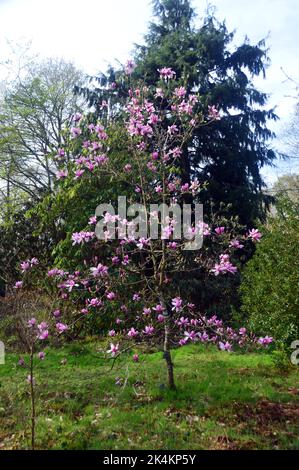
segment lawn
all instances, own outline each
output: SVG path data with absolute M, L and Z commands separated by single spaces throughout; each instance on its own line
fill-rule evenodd
M 275 366 L 271 355 L 266 353 L 251 354 L 223 353 L 211 347 L 207 349 L 196 344 L 176 350 L 174 354 L 175 371 L 178 388 L 176 392 L 169 391 L 166 386 L 165 367 L 161 353 L 141 354 L 140 363 L 133 363 L 131 354 L 124 355 L 114 364 L 102 358 L 101 343 L 74 343 L 60 350 L 46 350 L 46 360 L 38 363 L 36 375 L 37 411 L 37 430 L 36 447 L 43 449 L 193 449 L 299 449 L 298 429 L 299 409 L 298 369 L 294 368 L 286 373 L 280 372 Z M 18 449 L 29 448 L 29 386 L 26 381 L 27 370 L 17 365 L 18 356 L 7 353 L 6 364 L 0 366 L 0 449 Z

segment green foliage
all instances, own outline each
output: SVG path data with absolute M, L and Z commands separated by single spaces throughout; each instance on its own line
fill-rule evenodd
M 60 349 L 46 349 L 46 358 L 36 366 L 37 424 L 37 448 L 47 449 L 185 449 L 295 449 L 298 445 L 298 425 L 295 411 L 298 405 L 296 394 L 297 375 L 295 370 L 283 375 L 274 368 L 270 354 L 230 354 L 217 351 L 215 347 L 205 348 L 197 344 L 175 350 L 174 362 L 180 385 L 176 392 L 172 392 L 163 386 L 166 379 L 162 362 L 162 353 L 148 354 L 139 350 L 140 363 L 132 363 L 132 352 L 122 355 L 111 370 L 111 364 L 102 359 L 102 351 L 108 349 L 105 343 L 75 343 Z M 18 356 L 8 354 L 5 365 L 0 366 L 0 389 L 1 449 L 23 449 L 29 447 L 28 418 L 28 385 L 26 381 L 27 371 L 16 365 Z M 115 385 L 116 376 L 120 378 L 121 385 Z
M 242 311 L 249 319 L 250 327 L 258 333 L 265 332 L 284 342 L 285 347 L 289 347 L 291 341 L 299 338 L 299 218 L 298 205 L 287 199 L 281 199 L 277 207 L 277 216 L 271 218 L 265 230 L 265 235 L 257 249 L 255 254 L 246 267 L 241 288 L 242 302 Z

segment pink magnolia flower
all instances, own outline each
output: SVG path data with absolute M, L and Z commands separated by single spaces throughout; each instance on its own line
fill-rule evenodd
M 160 314 L 159 314 L 157 318 L 157 321 L 161 323 L 165 321 L 165 319 L 164 315 Z
M 57 310 L 53 311 L 53 315 L 56 319 L 57 318 L 61 316 L 61 313 L 59 309 L 55 309 Z
M 187 341 L 187 339 L 185 338 L 183 338 L 179 340 L 179 345 L 182 346 L 186 345 Z
M 88 300 L 88 306 L 91 307 L 101 307 L 102 305 L 102 300 L 97 298 L 92 298 L 94 299 Z
M 172 311 L 176 311 L 177 312 L 181 311 L 183 303 L 182 299 L 179 297 L 174 297 L 171 302 L 172 306 Z
M 111 329 L 108 333 L 108 336 L 113 337 L 117 334 L 116 333 L 114 329 L 112 331 Z
M 182 86 L 180 87 L 175 88 L 174 95 L 179 98 L 181 98 L 185 97 L 185 96 L 187 92 L 186 88 Z
M 214 120 L 220 120 L 221 118 L 219 112 L 215 106 L 208 106 L 208 118 Z
M 258 341 L 259 344 L 266 346 L 269 346 L 267 345 L 273 342 L 273 338 L 268 336 L 264 336 L 266 337 L 260 337 Z
M 24 274 L 24 272 L 29 270 L 31 266 L 29 261 L 25 261 L 20 264 L 21 270 Z
M 225 227 L 216 227 L 215 229 L 215 233 L 218 235 L 220 235 L 224 233 L 225 231 Z
M 127 336 L 131 338 L 133 338 L 137 336 L 138 335 L 138 331 L 134 329 L 136 328 L 132 327 L 128 332 Z
M 78 136 L 82 133 L 82 130 L 80 128 L 76 127 L 72 127 L 70 130 L 71 133 L 73 138 L 77 137 Z
M 66 170 L 60 170 L 56 173 L 56 177 L 58 180 L 66 178 L 68 175 L 68 171 Z
M 38 356 L 40 360 L 44 360 L 45 358 L 45 353 L 41 351 L 41 352 L 38 353 Z
M 216 263 L 214 267 L 214 268 L 211 269 L 211 271 L 216 277 L 220 274 L 224 274 L 228 272 L 232 274 L 235 274 L 237 270 L 238 269 L 234 266 L 233 266 L 229 259 L 229 255 L 225 254 L 221 254 L 220 257 L 220 263 Z
M 228 342 L 223 343 L 223 341 L 222 343 L 220 340 L 219 345 L 220 350 L 226 351 L 230 352 L 228 351 L 231 351 L 232 347 L 232 345 Z
M 56 268 L 54 268 L 52 269 L 47 272 L 47 276 L 49 277 L 53 277 L 60 276 L 60 277 L 64 275 L 64 271 L 60 269 Z
M 35 326 L 36 324 L 36 319 L 34 318 L 30 318 L 32 319 L 28 320 L 28 324 L 27 322 L 29 328 L 31 328 Z
M 174 78 L 176 74 L 172 69 L 167 67 L 162 67 L 164 68 L 158 69 L 159 75 L 160 73 L 160 78 L 164 79 L 166 81 Z
M 38 339 L 43 340 L 47 339 L 49 335 L 49 332 L 46 328 L 45 330 L 41 330 L 39 334 L 38 335 Z
M 76 113 L 75 113 L 73 117 L 73 121 L 76 122 L 80 121 L 82 118 L 82 114 L 78 112 Z
M 68 326 L 67 325 L 60 322 L 58 322 L 57 324 L 56 322 L 56 327 L 57 331 L 61 333 L 67 330 L 68 328 Z
M 14 289 L 21 289 L 23 286 L 23 281 L 17 281 L 14 286 Z
M 133 357 L 133 361 L 135 362 L 139 362 L 139 358 L 138 354 L 134 354 Z
M 147 307 L 143 308 L 143 315 L 145 315 L 146 316 L 151 314 L 151 308 L 145 308 Z
M 129 173 L 132 169 L 132 165 L 130 164 L 126 164 L 124 167 L 124 171 L 127 173 Z
M 185 340 L 188 341 L 195 341 L 197 338 L 197 333 L 196 335 L 195 331 L 189 331 L 191 332 L 186 331 L 184 332 Z
M 153 310 L 157 312 L 155 313 L 163 313 L 165 311 L 165 307 L 163 305 L 159 304 L 157 304 L 154 308 L 153 306 Z
M 239 334 L 242 336 L 246 335 L 246 328 L 243 327 L 239 329 Z
M 94 267 L 90 268 L 90 270 L 92 274 L 93 277 L 103 277 L 108 276 L 108 267 L 103 265 L 104 264 L 99 263 L 97 267 Z
M 167 132 L 169 135 L 173 135 L 177 133 L 178 133 L 179 130 L 178 127 L 174 124 L 170 126 L 168 126 Z
M 95 236 L 95 233 L 93 232 L 82 231 L 80 232 L 74 232 L 71 237 L 73 242 L 73 245 L 87 243 L 91 241 Z
M 164 93 L 162 88 L 156 88 L 155 98 L 162 98 L 164 97 Z
M 119 344 L 116 344 L 110 343 L 110 348 L 111 349 L 107 350 L 107 353 L 111 354 L 112 358 L 113 356 L 114 358 L 119 351 Z
M 237 249 L 240 249 L 244 247 L 245 246 L 238 241 L 240 240 L 235 239 L 231 241 L 229 245 L 229 247 Z
M 116 298 L 116 294 L 113 292 L 108 292 L 106 295 L 107 299 L 110 300 L 114 300 Z
M 149 246 L 150 242 L 150 239 L 140 238 L 136 244 L 136 245 L 140 250 L 145 248 Z
M 177 242 L 169 242 L 167 246 L 168 246 L 169 249 L 173 250 L 177 249 L 178 245 Z
M 152 335 L 154 331 L 154 327 L 150 325 L 151 326 L 145 326 L 144 330 L 142 330 L 144 334 L 149 336 Z
M 131 60 L 128 60 L 126 63 L 125 68 L 125 72 L 127 75 L 131 75 L 135 69 L 136 68 L 136 64 Z
M 189 325 L 189 319 L 182 316 L 181 318 L 180 316 L 180 319 L 176 321 L 177 325 L 180 326 L 185 326 Z
M 95 216 L 91 216 L 89 219 L 89 220 L 88 224 L 91 225 L 96 225 L 97 223 L 97 217 Z
M 249 231 L 248 238 L 249 238 L 254 241 L 260 241 L 260 240 L 262 236 L 262 235 L 257 229 L 253 229 Z

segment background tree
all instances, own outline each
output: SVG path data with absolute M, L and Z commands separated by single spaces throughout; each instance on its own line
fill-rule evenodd
M 267 141 L 275 136 L 267 127 L 267 121 L 278 119 L 272 109 L 266 110 L 267 95 L 256 89 L 253 83 L 254 77 L 264 74 L 268 63 L 267 49 L 263 40 L 256 45 L 251 45 L 247 37 L 239 47 L 232 46 L 233 33 L 229 33 L 224 23 L 219 23 L 212 13 L 208 12 L 199 28 L 195 27 L 193 21 L 195 14 L 188 0 L 154 0 L 153 5 L 154 18 L 145 37 L 145 45 L 136 46 L 135 57 L 137 68 L 131 72 L 133 77 L 143 79 L 147 85 L 157 85 L 157 70 L 165 66 L 174 68 L 177 78 L 189 91 L 195 90 L 200 93 L 203 106 L 207 109 L 209 105 L 216 104 L 222 118 L 215 125 L 196 130 L 185 147 L 181 160 L 182 177 L 185 182 L 190 182 L 191 176 L 197 176 L 201 182 L 208 181 L 208 189 L 204 202 L 206 211 L 211 212 L 230 205 L 230 215 L 237 215 L 241 223 L 251 226 L 256 218 L 264 218 L 271 197 L 262 193 L 264 183 L 259 170 L 265 165 L 271 165 L 276 156 Z M 118 110 L 127 91 L 122 78 L 122 70 L 115 70 L 111 68 L 106 75 L 100 75 L 97 80 L 98 86 L 89 89 L 80 90 L 101 116 L 108 111 L 104 104 L 108 103 L 110 109 Z
M 1 170 L 0 177 L 2 181 L 0 188 L 8 209 L 16 198 L 20 199 L 21 195 L 32 200 L 38 200 L 44 194 L 52 190 L 52 183 L 57 167 L 56 162 L 50 157 L 56 153 L 62 143 L 62 130 L 73 114 L 80 109 L 83 100 L 73 95 L 73 86 L 82 80 L 82 74 L 72 64 L 57 59 L 51 59 L 40 62 L 30 63 L 25 72 L 17 76 L 13 82 L 5 87 L 4 94 L 2 98 L 0 120 L 0 154 Z

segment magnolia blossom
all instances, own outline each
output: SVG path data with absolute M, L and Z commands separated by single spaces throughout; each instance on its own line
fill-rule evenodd
M 152 326 L 145 326 L 144 330 L 142 330 L 145 335 L 152 335 L 154 331 L 154 327 Z
M 98 267 L 94 267 L 90 268 L 90 270 L 92 274 L 92 276 L 97 277 L 103 277 L 108 276 L 108 267 L 103 265 L 103 264 L 100 263 L 96 266 Z
M 89 219 L 88 224 L 91 225 L 96 225 L 97 223 L 97 217 L 95 216 L 91 216 Z
M 72 137 L 74 138 L 80 135 L 82 132 L 81 128 L 77 127 L 72 127 L 70 130 Z
M 237 249 L 241 249 L 245 246 L 238 241 L 240 240 L 235 239 L 233 240 L 229 243 L 229 247 Z
M 72 237 L 73 245 L 86 243 L 91 241 L 95 236 L 95 233 L 93 232 L 87 232 L 81 231 L 83 232 L 76 232 L 72 234 Z
M 116 294 L 113 292 L 108 292 L 106 295 L 107 299 L 110 300 L 110 301 L 115 299 L 116 298 Z
M 220 255 L 220 263 L 216 263 L 214 267 L 214 268 L 211 269 L 211 271 L 216 277 L 220 274 L 224 274 L 228 272 L 234 275 L 237 271 L 237 267 L 233 266 L 229 259 L 229 255 L 225 254 L 221 254 L 223 255 Z
M 273 342 L 273 338 L 268 336 L 264 336 L 266 337 L 260 337 L 258 341 L 259 344 L 266 346 L 271 343 Z
M 180 319 L 176 321 L 177 325 L 182 327 L 185 326 L 189 325 L 189 319 L 184 317 L 180 317 Z
M 215 229 L 215 233 L 218 235 L 220 235 L 224 233 L 225 231 L 225 227 L 216 227 Z
M 57 324 L 56 322 L 56 327 L 57 331 L 61 333 L 67 330 L 68 328 L 68 326 L 67 325 L 60 322 L 58 322 Z
M 131 338 L 133 338 L 138 335 L 138 331 L 134 329 L 136 328 L 132 327 L 128 332 L 127 336 Z
M 223 341 L 222 343 L 220 340 L 219 345 L 220 350 L 226 351 L 230 352 L 228 351 L 231 351 L 232 347 L 232 345 L 228 342 L 223 343 Z
M 14 286 L 14 289 L 21 289 L 23 286 L 23 282 L 21 281 L 17 281 Z
M 180 87 L 175 88 L 174 95 L 179 98 L 181 98 L 185 97 L 185 96 L 187 92 L 186 88 L 182 86 Z
M 167 67 L 162 67 L 164 68 L 158 69 L 158 71 L 160 74 L 160 78 L 164 79 L 166 81 L 174 78 L 176 74 L 171 68 Z
M 136 67 L 136 65 L 132 60 L 128 60 L 126 63 L 125 68 L 125 73 L 128 75 L 132 74 Z
M 146 316 L 151 314 L 151 308 L 145 308 L 147 307 L 143 308 L 143 315 L 145 315 Z
M 102 300 L 97 298 L 93 298 L 93 299 L 86 301 L 88 302 L 88 306 L 91 307 L 101 307 L 102 305 Z
M 68 172 L 65 168 L 65 170 L 60 170 L 56 173 L 56 177 L 58 180 L 66 178 L 68 176 Z
M 140 238 L 136 244 L 136 245 L 139 249 L 143 249 L 149 246 L 150 242 L 150 239 Z
M 220 120 L 221 118 L 219 112 L 215 106 L 208 106 L 208 115 L 209 119 L 216 120 Z
M 111 354 L 112 358 L 113 356 L 114 358 L 119 351 L 119 344 L 116 344 L 116 345 L 112 343 L 110 343 L 110 348 L 111 349 L 107 350 L 107 353 Z
M 257 229 L 253 229 L 249 231 L 248 237 L 254 241 L 260 241 L 260 240 L 262 236 L 262 235 Z
M 173 298 L 171 302 L 172 304 L 172 311 L 179 312 L 182 308 L 183 302 L 181 298 L 180 297 L 177 297 Z

